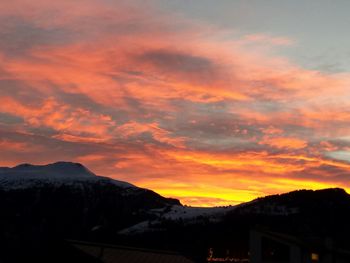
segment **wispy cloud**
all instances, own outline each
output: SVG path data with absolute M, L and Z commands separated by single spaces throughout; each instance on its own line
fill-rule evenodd
M 15 0 L 0 3 L 1 38 L 0 49 L 0 156 L 3 165 L 13 165 L 19 162 L 41 163 L 65 159 L 83 162 L 99 174 L 106 175 L 151 188 L 163 194 L 181 198 L 185 203 L 206 205 L 236 203 L 262 195 L 306 187 L 317 188 L 337 185 L 350 189 L 348 175 L 350 164 L 335 152 L 348 152 L 350 145 L 349 132 L 350 126 L 349 99 L 350 75 L 346 73 L 327 74 L 303 68 L 274 53 L 276 47 L 293 45 L 296 41 L 283 36 L 272 36 L 261 33 L 243 36 L 229 34 L 205 25 L 184 20 L 179 16 L 163 13 L 151 6 L 143 8 L 134 1 L 60 1 L 56 2 Z

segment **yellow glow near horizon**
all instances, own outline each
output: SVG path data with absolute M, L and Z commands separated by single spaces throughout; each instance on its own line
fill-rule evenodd
M 162 1 L 135 1 L 68 0 L 54 1 L 32 0 L 4 1 L 0 2 L 0 36 L 4 36 L 0 45 L 0 165 L 15 165 L 21 163 L 50 163 L 63 160 L 82 163 L 97 174 L 111 177 L 151 189 L 166 196 L 178 198 L 185 204 L 204 206 L 235 204 L 262 196 L 305 188 L 318 189 L 338 186 L 350 189 L 350 110 L 350 72 L 334 70 L 332 62 L 330 67 L 319 66 L 319 60 L 304 64 L 290 57 L 291 53 L 285 50 L 299 41 L 300 34 L 285 36 L 281 30 L 272 35 L 262 32 L 243 32 L 240 27 L 229 29 L 206 19 L 198 21 L 191 12 L 179 13 L 158 4 Z

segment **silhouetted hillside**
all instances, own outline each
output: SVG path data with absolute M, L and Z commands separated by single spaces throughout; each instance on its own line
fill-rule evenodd
M 115 236 L 119 229 L 132 225 L 149 217 L 147 210 L 175 205 L 181 205 L 177 199 L 165 198 L 150 190 L 136 187 L 128 183 L 97 176 L 80 164 L 66 163 L 57 163 L 45 166 L 22 165 L 12 168 L 0 168 L 0 209 L 1 213 L 0 222 L 0 241 L 9 250 L 16 250 L 20 247 L 41 248 L 44 244 L 65 238 L 98 240 L 109 236 Z
M 14 168 L 0 168 L 0 208 L 2 212 L 0 219 L 0 245 L 7 251 L 0 259 L 6 262 L 16 262 L 25 260 L 27 254 L 38 262 L 45 262 L 52 254 L 61 252 L 56 262 L 65 261 L 64 255 L 70 258 L 80 257 L 79 253 L 62 242 L 64 238 L 122 244 L 179 251 L 201 262 L 206 259 L 208 248 L 214 248 L 216 252 L 228 249 L 234 254 L 246 256 L 248 249 L 249 230 L 258 226 L 275 232 L 291 234 L 295 236 L 331 238 L 338 247 L 349 247 L 348 237 L 350 233 L 350 196 L 344 190 L 339 188 L 319 190 L 300 190 L 284 194 L 263 197 L 235 207 L 205 209 L 183 208 L 177 199 L 165 198 L 150 190 L 139 188 L 131 184 L 97 176 L 80 164 L 64 163 L 57 163 L 46 166 L 21 165 Z M 119 231 L 123 229 L 137 229 L 138 231 Z M 20 250 L 24 253 L 14 253 Z

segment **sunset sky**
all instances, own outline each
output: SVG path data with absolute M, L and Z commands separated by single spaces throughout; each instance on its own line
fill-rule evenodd
M 80 162 L 96 173 L 152 189 L 165 196 L 179 198 L 184 205 L 203 206 L 235 204 L 269 194 L 280 193 L 302 188 L 315 189 L 338 186 L 350 191 L 350 15 L 350 0 L 325 1 L 233 0 L 151 0 L 147 1 L 89 0 L 12 0 L 0 2 L 0 166 L 14 166 L 20 163 L 44 164 L 59 161 Z

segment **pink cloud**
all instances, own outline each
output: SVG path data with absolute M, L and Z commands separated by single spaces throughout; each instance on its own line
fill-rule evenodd
M 11 137 L 0 141 L 3 150 L 0 155 L 6 162 L 39 160 L 29 155 L 34 148 L 29 147 L 26 140 L 35 139 L 35 144 L 41 144 L 42 159 L 55 161 L 68 153 L 70 158 L 87 164 L 98 173 L 129 181 L 181 199 L 193 204 L 208 204 L 246 201 L 259 195 L 289 190 L 291 186 L 302 187 L 304 182 L 314 188 L 337 184 L 349 188 L 349 184 L 344 175 L 350 168 L 347 162 L 332 159 L 324 154 L 346 146 L 331 144 L 330 139 L 341 139 L 349 133 L 349 101 L 347 97 L 350 80 L 350 74 L 327 74 L 301 67 L 281 56 L 273 55 L 276 47 L 293 45 L 295 41 L 285 37 L 256 34 L 223 38 L 225 32 L 184 20 L 168 14 L 156 12 L 151 6 L 146 11 L 135 4 L 92 0 L 86 1 L 62 1 L 56 2 L 16 0 L 0 4 L 0 17 L 4 25 L 0 32 L 6 36 L 0 46 L 0 101 L 0 131 Z M 52 153 L 52 145 L 59 144 L 63 154 Z M 27 150 L 28 154 L 15 159 L 14 154 Z M 338 176 L 329 176 L 335 171 Z

